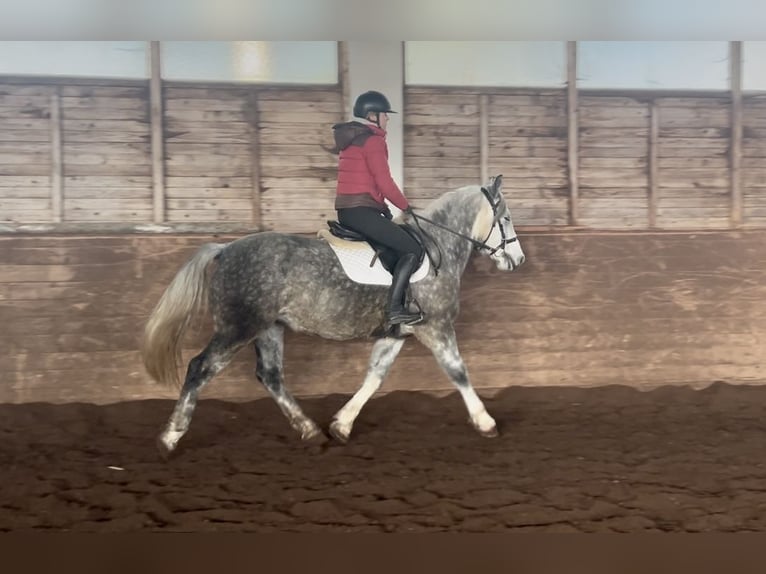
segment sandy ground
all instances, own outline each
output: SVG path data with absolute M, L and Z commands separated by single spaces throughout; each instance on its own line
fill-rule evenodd
M 201 400 L 191 427 L 172 460 L 162 461 L 155 450 L 154 439 L 174 404 L 161 399 L 100 406 L 81 404 L 0 405 L 0 530 L 163 531 L 490 531 L 623 532 L 652 531 L 766 531 L 766 424 L 766 388 L 716 384 L 702 391 L 669 387 L 643 393 L 617 386 L 593 389 L 511 388 L 485 401 L 500 425 L 500 438 L 481 439 L 469 426 L 458 394 L 439 398 L 421 393 L 398 392 L 373 399 L 362 413 L 349 444 L 305 445 L 299 441 L 271 399 L 241 403 Z M 300 402 L 323 427 L 348 397 L 334 395 Z

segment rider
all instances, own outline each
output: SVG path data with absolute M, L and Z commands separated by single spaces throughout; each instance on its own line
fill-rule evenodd
M 365 122 L 353 121 L 333 125 L 336 150 L 339 154 L 338 175 L 335 205 L 339 223 L 361 234 L 376 245 L 385 247 L 394 254 L 392 279 L 387 308 L 388 325 L 416 323 L 423 319 L 423 313 L 410 311 L 405 305 L 406 288 L 423 254 L 421 245 L 408 233 L 391 221 L 392 215 L 383 199 L 388 199 L 392 204 L 408 213 L 412 213 L 410 205 L 392 178 L 388 163 L 388 150 L 385 138 L 389 114 L 394 113 L 387 98 L 378 91 L 367 91 L 356 99 L 352 114 Z

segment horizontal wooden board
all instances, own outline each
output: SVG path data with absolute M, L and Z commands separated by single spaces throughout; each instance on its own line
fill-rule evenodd
M 46 151 L 36 152 L 20 152 L 16 153 L 12 152 L 6 152 L 0 151 L 0 165 L 10 165 L 28 162 L 33 164 L 42 165 L 50 161 L 50 153 Z
M 110 200 L 114 199 L 127 200 L 136 200 L 142 205 L 152 200 L 152 192 L 151 188 L 143 187 L 108 187 L 106 188 L 80 187 L 69 186 L 64 189 L 64 196 L 67 200 L 72 199 L 97 199 Z
M 122 176 L 129 177 L 147 175 L 151 173 L 151 165 L 147 164 L 139 164 L 132 162 L 113 163 L 110 156 L 97 156 L 92 158 L 92 161 L 79 163 L 64 163 L 64 176 Z
M 621 168 L 642 169 L 647 167 L 648 161 L 646 157 L 639 156 L 632 158 L 604 158 L 582 157 L 579 160 L 579 166 L 584 170 L 588 169 L 599 170 L 610 170 L 614 168 L 623 169 Z
M 0 212 L 16 210 L 34 210 L 41 209 L 46 210 L 50 209 L 50 197 L 36 197 L 14 198 L 0 196 Z
M 720 138 L 727 139 L 731 137 L 731 127 L 665 127 L 660 126 L 658 129 L 658 135 L 662 138 L 697 138 L 701 139 L 708 138 Z
M 228 123 L 211 127 L 201 127 L 199 123 L 169 122 L 165 125 L 164 135 L 165 141 L 169 144 L 198 144 L 202 143 L 225 144 L 250 144 L 252 140 L 252 131 L 249 125 L 242 122 Z
M 707 195 L 694 197 L 694 203 L 691 207 L 695 210 L 702 208 L 718 210 L 717 215 L 727 215 L 731 201 L 728 194 L 724 195 Z M 658 206 L 664 208 L 677 208 L 681 209 L 690 207 L 688 195 L 681 197 L 668 197 L 664 194 L 660 194 L 658 198 Z
M 238 222 L 249 223 L 252 219 L 252 209 L 243 210 L 233 209 L 222 209 L 206 207 L 202 209 L 172 209 L 167 212 L 166 221 L 171 222 Z
M 638 188 L 646 188 L 648 185 L 648 179 L 646 175 L 640 174 L 629 175 L 607 174 L 598 173 L 591 175 L 586 172 L 579 175 L 579 181 L 583 186 L 594 188 L 600 187 L 607 188 L 613 188 L 620 185 L 633 189 Z
M 32 97 L 45 96 L 49 96 L 55 93 L 56 87 L 38 84 L 34 83 L 34 81 L 30 81 L 28 84 L 21 84 L 0 82 L 0 95 L 7 96 L 27 96 Z
M 236 177 L 226 176 L 201 177 L 193 176 L 177 176 L 169 175 L 165 181 L 166 187 L 171 188 L 207 188 L 205 187 L 242 188 L 247 187 L 251 185 L 251 180 L 249 176 L 240 176 Z
M 169 83 L 164 86 L 163 95 L 164 100 L 186 99 L 213 100 L 218 101 L 233 100 L 238 101 L 249 96 L 250 90 L 245 87 L 238 88 L 224 87 L 213 85 L 187 86 L 180 87 Z
M 539 105 L 502 105 L 490 104 L 488 108 L 489 117 L 494 120 L 500 118 L 518 118 L 522 121 L 526 121 L 532 117 L 548 116 L 565 120 L 566 114 L 566 110 L 562 107 L 558 107 Z
M 165 110 L 165 116 L 170 120 L 180 120 L 188 122 L 207 123 L 215 122 L 216 123 L 241 122 L 247 122 L 246 114 L 242 111 L 214 110 Z
M 566 125 L 566 117 L 562 116 L 552 116 L 548 115 L 540 116 L 501 116 L 490 114 L 489 121 L 493 129 L 501 129 L 506 131 L 510 128 L 516 128 L 530 130 L 529 135 L 559 135 L 560 132 L 555 132 L 553 128 L 565 129 Z M 508 135 L 519 135 L 518 129 L 516 132 Z M 548 128 L 547 132 L 544 128 Z
M 50 178 L 48 174 L 44 175 L 36 176 L 0 176 L 0 187 L 43 187 L 48 188 L 50 185 Z
M 65 85 L 58 87 L 61 96 L 67 98 L 71 97 L 78 98 L 126 98 L 148 100 L 149 94 L 148 79 L 145 86 L 100 86 L 78 85 Z
M 243 199 L 251 200 L 253 192 L 252 187 L 241 188 L 219 187 L 209 187 L 205 188 L 197 187 L 182 187 L 180 188 L 173 187 L 165 189 L 165 194 L 166 198 L 171 199 Z
M 0 187 L 0 200 L 12 198 L 47 198 L 51 196 L 51 190 L 47 187 Z M 0 178 L 0 185 L 2 185 L 2 178 Z
M 621 127 L 628 127 L 633 124 L 636 119 L 642 120 L 638 125 L 643 125 L 646 121 L 649 115 L 649 109 L 647 105 L 628 105 L 618 106 L 584 105 L 578 111 L 578 118 L 583 125 L 587 125 L 593 123 L 612 122 Z
M 11 209 L 0 212 L 0 220 L 4 223 L 28 224 L 41 223 L 48 223 L 52 221 L 52 214 L 50 210 L 46 209 L 20 209 L 10 210 Z
M 105 105 L 98 107 L 65 107 L 62 103 L 62 117 L 72 120 L 82 120 L 80 121 L 95 120 L 126 121 L 143 122 L 149 122 L 149 106 L 148 102 L 143 102 L 134 109 L 114 109 Z
M 409 161 L 413 159 L 436 158 L 445 158 L 451 161 L 479 157 L 479 146 L 477 141 L 476 145 L 471 145 L 467 146 L 461 145 L 446 145 L 442 146 L 428 145 L 417 145 L 411 144 L 405 146 L 404 153 L 405 161 Z
M 566 104 L 566 97 L 563 92 L 553 93 L 524 94 L 517 94 L 509 95 L 501 94 L 489 94 L 489 104 L 493 107 L 500 108 L 514 106 L 541 106 L 550 109 L 562 109 Z
M 594 96 L 581 93 L 578 98 L 578 106 L 584 108 L 597 108 L 601 109 L 608 108 L 635 108 L 646 107 L 646 103 L 627 96 Z
M 727 187 L 729 184 L 729 176 L 726 170 L 717 169 L 713 168 L 709 169 L 704 168 L 692 169 L 660 168 L 658 171 L 658 178 L 660 186 L 668 187 L 672 186 L 713 187 Z
M 48 117 L 30 117 L 12 112 L 0 116 L 0 130 L 28 130 L 41 131 L 50 130 L 50 121 Z
M 210 110 L 245 113 L 250 104 L 247 97 L 222 99 L 218 98 L 166 98 L 164 102 L 164 110 L 167 115 L 172 116 L 182 116 L 187 111 L 206 111 Z
M 245 211 L 252 210 L 252 200 L 249 198 L 170 198 L 166 200 L 166 205 L 169 210 L 193 211 L 197 210 L 226 211 L 233 211 L 240 210 Z
M 62 117 L 62 129 L 66 137 L 75 132 L 84 132 L 88 134 L 99 134 L 95 137 L 99 137 L 103 134 L 118 134 L 122 133 L 139 134 L 148 134 L 150 129 L 148 119 L 133 119 L 129 120 L 96 118 L 92 119 L 71 119 L 67 117 Z M 99 141 L 93 139 L 89 141 Z
M 51 168 L 49 162 L 41 163 L 22 163 L 15 162 L 8 164 L 0 164 L 0 180 L 1 180 L 8 176 L 13 177 L 26 177 L 37 178 L 47 176 L 50 172 Z
M 341 90 L 337 87 L 328 88 L 308 87 L 295 88 L 289 87 L 270 88 L 263 86 L 257 86 L 253 88 L 256 94 L 257 100 L 261 102 L 272 100 L 291 103 L 296 102 L 336 102 L 339 104 L 341 100 Z
M 596 144 L 606 141 L 624 141 L 628 143 L 635 143 L 643 141 L 648 141 L 649 133 L 648 125 L 645 127 L 593 127 L 580 124 L 578 131 L 578 141 Z
M 691 168 L 695 169 L 700 168 L 714 168 L 720 170 L 728 170 L 730 161 L 728 157 L 722 156 L 716 156 L 714 157 L 670 157 L 662 157 L 658 158 L 658 167 L 663 168 L 671 168 L 684 169 Z
M 644 148 L 639 148 L 634 145 L 629 146 L 613 145 L 615 146 L 593 147 L 579 147 L 579 157 L 602 158 L 632 158 L 641 157 L 648 153 L 648 145 L 645 152 Z
M 14 125 L 13 122 L 17 122 L 20 120 L 44 120 L 50 118 L 50 112 L 48 106 L 44 105 L 45 106 L 28 106 L 21 108 L 0 108 L 0 125 L 4 123 L 7 125 Z
M 151 188 L 152 182 L 152 175 L 134 176 L 102 175 L 74 175 L 64 177 L 64 183 L 65 187 L 75 187 L 82 188 L 86 187 L 97 188 L 104 188 L 124 186 L 132 187 Z
M 124 110 L 130 112 L 138 111 L 143 112 L 149 103 L 147 98 L 113 96 L 97 96 L 64 96 L 60 97 L 62 109 L 66 114 L 69 110 L 83 109 L 92 110 L 111 110 L 109 111 Z
M 50 144 L 50 129 L 6 129 L 4 130 L 0 130 L 0 142 L 37 142 Z

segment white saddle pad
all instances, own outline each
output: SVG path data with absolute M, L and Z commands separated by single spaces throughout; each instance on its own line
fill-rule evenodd
M 375 257 L 375 252 L 367 242 L 343 240 L 333 235 L 327 229 L 318 231 L 318 237 L 328 242 L 335 253 L 345 272 L 352 281 L 363 284 L 386 285 L 392 285 L 392 276 L 381 263 L 379 258 L 375 259 L 374 265 L 369 266 Z M 418 270 L 410 277 L 410 284 L 419 281 L 428 275 L 430 264 L 427 255 Z

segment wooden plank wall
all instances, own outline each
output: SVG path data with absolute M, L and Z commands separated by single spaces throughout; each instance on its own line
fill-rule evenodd
M 332 125 L 344 119 L 341 88 L 336 87 L 300 90 L 270 89 L 258 92 L 258 130 L 260 163 L 262 219 L 264 228 L 303 233 L 314 233 L 321 228 L 326 228 L 326 219 L 335 219 L 334 203 L 337 168 L 337 157 L 324 149 L 333 147 Z
M 513 385 L 578 385 L 626 384 L 643 389 L 673 383 L 704 385 L 720 379 L 733 383 L 763 382 L 766 372 L 762 358 L 766 330 L 766 230 L 681 233 L 581 233 L 525 232 L 520 237 L 529 261 L 513 273 L 499 272 L 485 257 L 474 257 L 467 267 L 461 292 L 461 314 L 456 325 L 459 342 L 475 386 L 485 390 Z M 176 397 L 176 391 L 157 387 L 145 376 L 138 354 L 138 341 L 147 315 L 179 267 L 203 242 L 229 237 L 164 235 L 108 236 L 0 236 L 0 325 L 0 402 L 65 401 L 111 402 L 120 400 Z M 371 347 L 369 342 L 340 343 L 289 333 L 286 343 L 286 375 L 288 387 L 298 395 L 354 392 L 362 380 Z M 451 390 L 450 384 L 429 353 L 415 341 L 407 342 L 383 389 Z M 203 397 L 242 399 L 266 396 L 253 378 L 253 354 L 248 348 L 203 393 Z M 187 338 L 184 355 L 187 360 L 199 350 L 209 332 L 202 331 Z
M 504 186 L 512 200 L 514 221 L 527 225 L 566 225 L 568 221 L 567 138 L 566 94 L 542 92 L 534 94 L 493 94 L 488 96 L 489 104 L 488 124 L 489 138 L 488 170 L 490 175 L 500 173 L 504 174 Z
M 337 158 L 321 146 L 332 147 L 332 125 L 343 119 L 341 87 L 284 87 L 165 84 L 162 95 L 163 172 L 159 188 L 164 194 L 164 223 L 240 224 L 242 228 L 278 229 L 295 232 L 316 232 L 333 213 Z M 57 196 L 63 206 L 60 220 L 66 223 L 135 224 L 153 222 L 153 171 L 149 87 L 147 83 L 100 85 L 55 82 L 35 84 L 0 83 L 0 223 L 32 224 L 56 222 L 55 211 Z
M 33 223 L 52 221 L 51 174 L 51 152 L 50 99 L 55 91 L 51 89 L 40 90 L 34 87 L 7 85 L 0 84 L 0 223 L 23 221 Z
M 404 191 L 415 207 L 421 207 L 450 189 L 480 182 L 480 119 L 478 94 L 470 90 L 438 90 L 438 98 L 433 90 L 408 87 L 405 91 L 403 120 L 404 124 Z
M 342 118 L 341 98 L 337 88 L 274 88 L 244 89 L 213 87 L 169 87 L 165 88 L 165 112 L 167 220 L 173 222 L 228 222 L 296 232 L 314 232 L 325 225 L 325 219 L 334 217 L 334 196 L 337 158 L 321 147 L 332 147 L 332 125 Z M 253 220 L 256 212 L 260 222 Z
M 171 85 L 164 88 L 165 191 L 166 220 L 170 222 L 237 222 L 252 225 L 251 208 L 252 199 L 251 130 L 248 114 L 250 102 L 248 90 L 210 87 L 175 87 Z
M 650 104 L 631 97 L 587 96 L 579 97 L 579 139 L 578 143 L 579 187 L 579 224 L 588 227 L 605 228 L 646 228 L 648 220 L 649 183 L 648 178 Z
M 717 93 L 701 96 L 665 96 L 660 93 L 628 95 L 579 92 L 577 118 L 578 227 L 602 229 L 704 229 L 731 228 L 733 220 L 732 177 L 732 102 L 727 94 Z M 518 226 L 566 226 L 568 201 L 566 92 L 408 87 L 405 100 L 405 192 L 417 202 L 430 199 L 445 190 L 481 181 L 481 173 L 504 173 L 510 204 Z M 745 100 L 742 170 L 745 226 L 762 227 L 766 222 L 763 158 L 766 154 L 766 99 L 750 95 Z M 480 134 L 489 134 L 483 147 Z
M 63 182 L 63 220 L 69 222 L 146 222 L 152 219 L 152 177 L 148 90 L 147 86 L 121 87 L 63 85 L 57 87 L 61 103 Z
M 686 98 L 661 97 L 656 99 L 659 115 L 657 226 L 664 228 L 729 228 L 731 209 L 731 196 L 729 166 L 730 133 L 730 100 L 727 96 Z
M 250 87 L 165 84 L 162 104 L 164 221 L 171 223 L 231 224 L 312 234 L 334 215 L 333 204 L 336 158 L 321 147 L 331 145 L 331 124 L 343 118 L 341 87 Z M 148 83 L 103 85 L 64 83 L 17 84 L 0 84 L 0 223 L 149 223 L 153 221 L 153 177 Z M 605 229 L 637 228 L 684 229 L 727 228 L 733 223 L 731 100 L 726 94 L 686 97 L 657 94 L 609 95 L 580 92 L 577 113 L 578 226 Z M 418 207 L 448 189 L 480 181 L 483 173 L 504 173 L 517 222 L 520 226 L 566 226 L 568 222 L 566 91 L 452 89 L 409 86 L 405 95 L 405 191 Z M 765 224 L 763 190 L 764 97 L 744 97 L 742 180 L 745 226 L 756 227 Z
M 744 225 L 748 227 L 766 227 L 766 96 L 751 96 L 744 98 L 743 127 L 743 143 L 742 176 L 744 203 Z
M 405 192 L 418 208 L 446 191 L 466 185 L 481 183 L 482 172 L 505 174 L 506 190 L 512 190 L 514 217 L 525 225 L 559 225 L 567 223 L 566 124 L 565 96 L 557 93 L 521 94 L 484 94 L 478 90 L 409 87 L 405 89 L 404 146 Z M 486 122 L 486 144 L 482 146 L 482 121 Z

